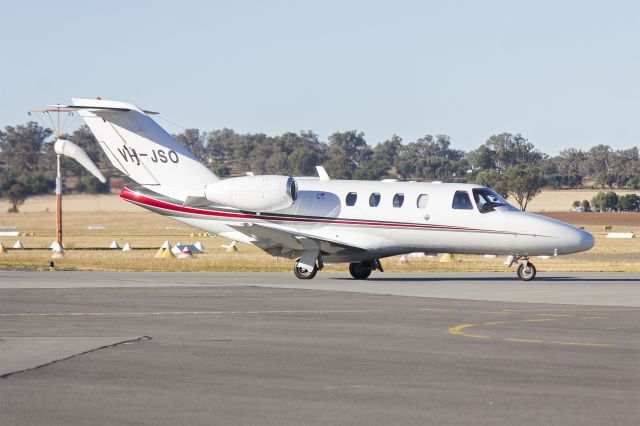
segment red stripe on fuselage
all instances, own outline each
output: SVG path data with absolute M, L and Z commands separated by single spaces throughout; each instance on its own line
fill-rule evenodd
M 432 225 L 412 223 L 386 222 L 374 222 L 363 220 L 322 219 L 291 216 L 282 217 L 278 216 L 271 216 L 267 213 L 258 215 L 257 214 L 237 213 L 187 207 L 182 206 L 164 201 L 131 191 L 128 187 L 124 187 L 121 192 L 120 197 L 127 200 L 144 205 L 160 208 L 166 210 L 205 216 L 211 216 L 220 218 L 243 219 L 255 219 L 267 221 L 337 224 L 342 225 L 353 225 L 372 226 L 395 227 L 425 229 L 447 230 L 458 231 L 469 231 L 493 233 L 503 233 L 506 231 L 488 230 L 484 229 L 460 227 L 441 225 Z

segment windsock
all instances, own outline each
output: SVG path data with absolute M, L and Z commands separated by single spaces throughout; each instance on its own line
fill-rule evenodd
M 94 176 L 103 183 L 107 181 L 104 176 L 82 148 L 72 142 L 67 140 L 57 139 L 54 145 L 55 154 L 71 157 L 77 161 Z

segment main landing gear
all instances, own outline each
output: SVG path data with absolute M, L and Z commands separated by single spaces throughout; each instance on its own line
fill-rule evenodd
M 520 279 L 524 281 L 530 281 L 534 279 L 537 271 L 535 265 L 529 261 L 528 257 L 524 256 L 511 256 L 506 263 L 509 267 L 522 258 L 523 262 L 517 267 L 517 274 Z
M 354 279 L 363 280 L 369 277 L 374 269 L 384 272 L 382 266 L 379 260 L 377 258 L 376 260 L 370 261 L 354 262 L 349 264 L 349 272 Z M 305 280 L 312 279 L 316 276 L 317 272 L 322 269 L 323 265 L 319 260 L 311 270 L 304 267 L 298 262 L 294 263 L 293 271 L 296 278 Z
M 360 280 L 367 279 L 371 274 L 372 270 L 377 269 L 383 273 L 383 268 L 378 258 L 374 260 L 370 261 L 354 262 L 349 264 L 349 271 L 352 277 Z
M 293 271 L 295 276 L 299 279 L 313 279 L 315 276 L 318 270 L 318 266 L 314 265 L 312 270 L 309 270 L 301 266 L 299 266 L 297 262 L 294 265 Z

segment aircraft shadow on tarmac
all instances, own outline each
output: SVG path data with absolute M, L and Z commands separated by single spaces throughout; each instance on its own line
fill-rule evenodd
M 489 282 L 509 282 L 507 281 L 522 282 L 516 277 L 511 277 L 498 276 L 494 277 L 450 277 L 452 278 L 444 277 L 383 277 L 369 278 L 365 281 L 382 282 L 445 282 L 449 281 L 453 282 L 466 281 Z M 591 278 L 564 276 L 548 276 L 540 277 L 540 275 L 534 285 L 538 282 L 543 281 L 572 282 L 623 282 L 636 283 L 640 284 L 640 279 L 631 277 L 627 278 Z M 353 278 L 341 277 L 331 277 L 332 280 L 351 281 L 360 281 Z

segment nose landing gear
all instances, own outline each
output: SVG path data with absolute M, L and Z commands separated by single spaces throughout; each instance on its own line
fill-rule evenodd
M 526 256 L 512 255 L 507 258 L 504 264 L 510 267 L 516 262 L 521 259 L 524 261 L 519 265 L 517 270 L 517 274 L 520 279 L 524 281 L 530 281 L 534 279 L 536 275 L 536 269 L 533 263 L 529 263 L 529 258 Z
M 517 270 L 517 274 L 520 279 L 524 281 L 530 281 L 534 279 L 536 275 L 536 269 L 533 263 L 528 262 L 527 258 L 522 264 L 520 264 Z

